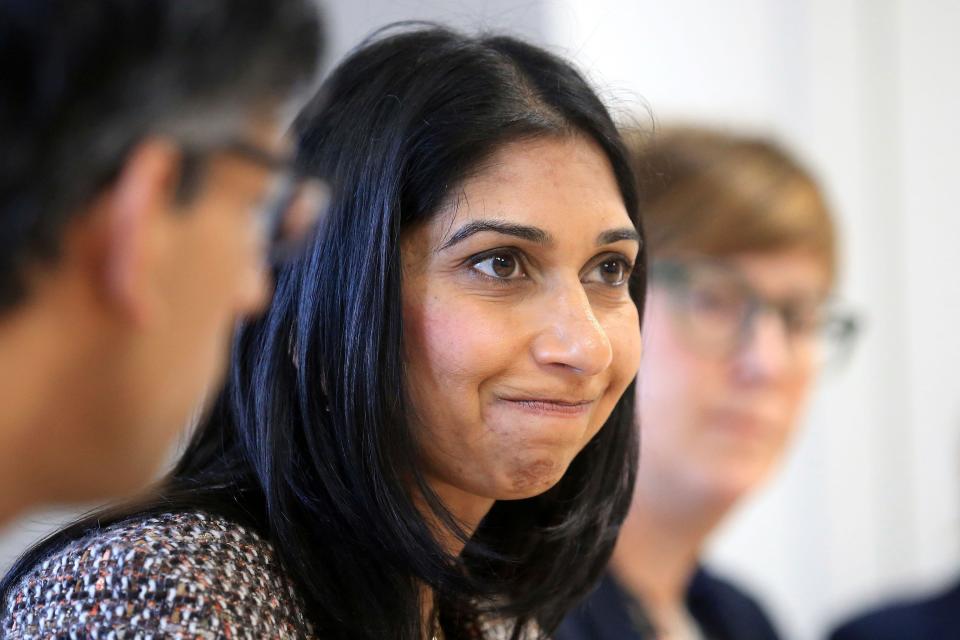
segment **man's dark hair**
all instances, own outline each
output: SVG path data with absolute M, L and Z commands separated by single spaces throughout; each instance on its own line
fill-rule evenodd
M 411 495 L 415 486 L 442 521 L 456 531 L 457 524 L 424 479 L 406 383 L 403 337 L 400 236 L 439 213 L 464 182 L 509 143 L 579 136 L 597 146 L 608 160 L 627 213 L 639 227 L 638 200 L 628 156 L 609 113 L 585 80 L 569 63 L 525 42 L 502 36 L 469 37 L 440 27 L 379 35 L 356 50 L 327 78 L 318 100 L 303 112 L 295 125 L 300 169 L 330 181 L 334 198 L 323 227 L 302 256 L 280 266 L 274 298 L 265 315 L 244 324 L 236 335 L 227 385 L 154 500 L 90 517 L 51 537 L 24 556 L 0 585 L 0 602 L 26 571 L 71 539 L 112 522 L 146 513 L 182 510 L 214 512 L 249 525 L 273 543 L 280 561 L 292 578 L 318 638 L 419 640 L 423 583 L 436 589 L 446 638 L 465 638 L 481 613 L 517 620 L 514 638 L 533 620 L 549 633 L 602 574 L 631 499 L 639 448 L 633 419 L 634 387 L 630 385 L 597 435 L 581 450 L 556 486 L 530 499 L 496 502 L 457 558 L 445 552 Z M 629 290 L 642 315 L 646 288 L 645 253 L 643 248 Z
M 0 312 L 11 307 L 26 295 L 25 268 L 56 259 L 64 225 L 115 176 L 138 141 L 151 134 L 170 136 L 187 148 L 214 144 L 238 132 L 252 114 L 282 105 L 296 90 L 311 82 L 322 46 L 317 8 L 312 0 L 0 0 L 0 281 Z

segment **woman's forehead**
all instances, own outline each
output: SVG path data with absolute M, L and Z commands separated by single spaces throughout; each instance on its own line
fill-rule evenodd
M 598 234 L 607 228 L 633 227 L 608 160 L 599 148 L 579 137 L 541 139 L 508 144 L 498 151 L 484 167 L 458 187 L 448 203 L 429 222 L 433 241 L 440 245 L 464 225 L 481 221 L 495 221 L 539 229 L 550 238 L 561 238 L 573 234 Z

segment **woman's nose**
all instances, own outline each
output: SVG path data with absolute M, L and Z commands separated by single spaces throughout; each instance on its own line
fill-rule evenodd
M 794 358 L 789 332 L 781 315 L 768 311 L 759 313 L 754 318 L 749 331 L 736 357 L 738 371 L 749 380 L 768 380 L 783 375 L 790 367 Z
M 535 360 L 545 366 L 562 366 L 583 375 L 595 375 L 610 367 L 613 357 L 612 348 L 606 332 L 598 320 L 582 285 L 578 282 L 576 286 L 553 297 L 550 303 L 546 304 L 541 315 L 544 327 L 536 334 L 532 347 Z

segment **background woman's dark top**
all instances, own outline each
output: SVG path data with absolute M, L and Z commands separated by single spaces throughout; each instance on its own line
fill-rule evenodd
M 894 603 L 860 616 L 844 624 L 830 636 L 830 640 L 943 640 L 960 638 L 960 581 L 945 591 L 925 599 Z
M 686 597 L 687 608 L 707 640 L 778 640 L 778 635 L 772 623 L 759 604 L 736 586 L 715 576 L 701 567 L 696 572 L 689 586 Z M 555 640 L 653 640 L 656 636 L 643 607 L 607 573 L 597 588 L 575 611 L 568 615 L 555 636 Z

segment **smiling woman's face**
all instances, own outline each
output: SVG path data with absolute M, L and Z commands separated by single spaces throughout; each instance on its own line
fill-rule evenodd
M 547 490 L 561 478 L 571 461 L 603 425 L 638 369 L 641 346 L 638 312 L 626 284 L 639 249 L 638 235 L 627 213 L 608 160 L 598 147 L 578 136 L 522 141 L 503 146 L 479 173 L 462 184 L 454 202 L 425 223 L 407 231 L 402 239 L 404 339 L 408 386 L 415 413 L 413 419 L 428 481 L 450 509 L 461 517 L 481 516 L 494 500 L 527 498 Z

